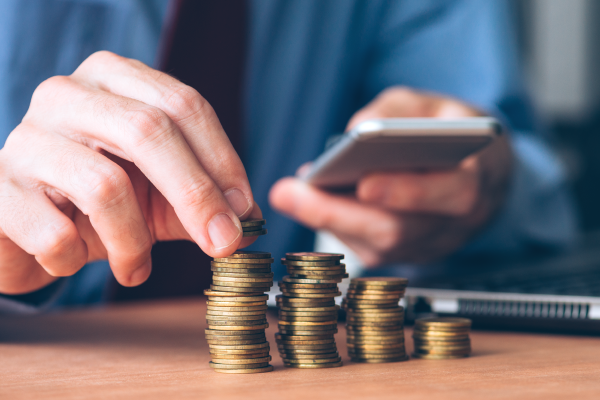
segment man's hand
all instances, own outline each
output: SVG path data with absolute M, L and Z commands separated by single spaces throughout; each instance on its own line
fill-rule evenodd
M 123 58 L 108 52 L 100 52 L 91 56 L 70 76 L 53 77 L 40 85 L 34 93 L 30 108 L 22 122 L 10 135 L 0 154 L 0 293 L 15 294 L 30 292 L 46 285 L 58 277 L 74 274 L 88 261 L 108 258 L 116 278 L 122 285 L 133 286 L 145 282 L 151 271 L 150 249 L 156 240 L 192 239 L 210 256 L 221 257 L 251 243 L 253 238 L 242 238 L 240 219 L 262 216 L 260 210 L 255 204 L 245 170 L 212 108 L 196 91 L 173 78 L 136 61 Z
M 390 262 L 427 262 L 447 256 L 463 245 L 488 222 L 503 202 L 507 188 L 511 169 L 511 150 L 505 135 L 483 151 L 464 160 L 455 170 L 432 172 L 375 173 L 364 177 L 358 184 L 355 196 L 339 196 L 317 189 L 295 178 L 285 178 L 276 183 L 270 193 L 270 201 L 273 207 L 312 229 L 330 231 L 352 249 L 368 267 Z M 385 91 L 351 118 L 347 130 L 371 118 L 426 117 L 451 118 L 481 116 L 480 112 L 456 100 L 401 88 L 392 88 Z

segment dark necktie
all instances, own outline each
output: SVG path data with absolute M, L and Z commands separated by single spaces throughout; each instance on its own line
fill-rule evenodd
M 169 19 L 163 32 L 163 38 L 159 53 L 158 68 L 196 89 L 214 108 L 224 129 L 238 153 L 242 150 L 241 141 L 242 111 L 242 83 L 245 55 L 246 25 L 246 0 L 172 0 Z M 135 288 L 127 288 L 117 285 L 113 297 L 116 301 L 149 298 L 198 295 L 211 284 L 210 258 L 205 255 L 195 243 L 181 241 L 156 243 L 152 250 L 153 270 L 147 282 Z

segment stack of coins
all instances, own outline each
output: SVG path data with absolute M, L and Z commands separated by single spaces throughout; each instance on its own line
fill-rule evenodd
M 416 320 L 413 333 L 414 345 L 414 351 L 413 356 L 417 358 L 438 360 L 439 359 L 451 359 L 468 357 L 471 351 L 469 333 L 471 325 L 471 320 L 464 318 L 429 318 Z
M 338 307 L 335 303 L 335 297 L 341 295 L 336 284 L 346 277 L 345 265 L 339 262 L 344 258 L 344 254 L 314 253 L 287 253 L 282 262 L 287 268 L 289 274 L 279 284 L 282 294 L 276 297 L 279 310 L 279 332 L 276 336 L 277 345 L 285 366 L 295 368 L 329 368 L 343 366 L 337 349 L 334 336 L 337 331 Z
M 266 220 L 262 219 L 255 219 L 251 220 L 243 221 L 241 222 L 243 233 L 243 237 L 258 236 L 267 234 L 267 229 L 262 226 L 266 224 Z
M 350 358 L 353 362 L 374 363 L 381 363 L 403 361 L 408 359 L 405 349 L 403 325 L 404 319 L 404 309 L 399 305 L 399 301 L 404 295 L 408 280 L 403 278 L 353 278 L 350 284 L 347 295 L 342 304 L 346 312 L 347 324 L 347 345 Z
M 264 293 L 270 290 L 273 283 L 273 275 L 270 264 L 274 261 L 270 253 L 263 252 L 238 251 L 227 258 L 215 258 L 211 265 L 213 273 L 213 286 L 204 292 L 208 297 L 207 317 L 208 328 L 205 332 L 212 360 L 209 364 L 215 371 L 223 373 L 255 373 L 272 371 L 273 367 L 268 363 L 271 359 L 269 353 L 270 347 L 265 335 L 265 330 L 268 326 L 266 316 L 268 295 Z

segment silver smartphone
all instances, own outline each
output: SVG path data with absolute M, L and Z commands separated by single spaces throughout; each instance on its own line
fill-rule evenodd
M 354 187 L 362 176 L 371 172 L 384 171 L 416 171 L 450 169 L 456 166 L 466 157 L 486 147 L 502 132 L 502 127 L 496 119 L 489 117 L 476 117 L 460 119 L 415 118 L 383 119 L 374 119 L 363 122 L 347 133 L 343 135 L 311 164 L 301 177 L 306 181 L 319 187 L 333 189 L 348 189 Z

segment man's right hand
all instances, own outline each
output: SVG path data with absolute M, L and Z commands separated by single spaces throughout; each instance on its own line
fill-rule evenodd
M 34 93 L 29 110 L 22 122 L 10 135 L 0 154 L 0 294 L 18 294 L 30 292 L 49 284 L 58 277 L 72 275 L 87 262 L 108 258 L 115 277 L 123 285 L 134 286 L 146 281 L 151 271 L 150 250 L 156 240 L 192 239 L 211 257 L 221 257 L 250 244 L 253 238 L 242 238 L 240 219 L 262 216 L 260 210 L 255 204 L 245 170 L 211 106 L 192 88 L 135 60 L 126 59 L 108 52 L 99 52 L 91 56 L 70 76 L 56 76 L 42 83 Z

